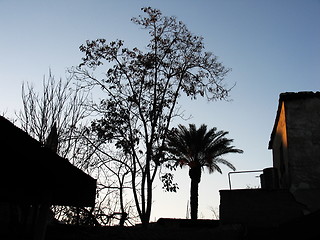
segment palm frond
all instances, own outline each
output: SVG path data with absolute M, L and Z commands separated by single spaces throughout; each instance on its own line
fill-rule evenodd
M 220 173 L 221 174 L 222 174 L 222 170 L 221 169 L 217 164 L 213 162 L 214 163 L 210 163 L 212 164 L 206 166 L 209 171 L 210 174 L 215 172 L 216 171 Z
M 214 160 L 215 164 L 219 164 L 217 163 L 225 165 L 234 171 L 236 170 L 235 166 L 233 164 L 226 160 L 221 158 L 217 158 Z

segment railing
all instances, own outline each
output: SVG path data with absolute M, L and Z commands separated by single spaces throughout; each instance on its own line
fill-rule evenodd
M 246 173 L 261 172 L 263 172 L 263 170 L 249 170 L 247 171 L 239 171 L 229 172 L 228 174 L 229 186 L 230 190 L 232 189 L 231 184 L 231 176 L 229 175 L 233 174 Z

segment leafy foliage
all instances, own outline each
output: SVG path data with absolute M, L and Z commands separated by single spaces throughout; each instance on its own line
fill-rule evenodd
M 171 192 L 175 192 L 179 189 L 178 184 L 173 182 L 173 176 L 174 178 L 173 174 L 170 173 L 166 173 L 161 176 L 161 179 L 163 183 L 164 184 L 162 188 L 166 190 L 164 191 Z

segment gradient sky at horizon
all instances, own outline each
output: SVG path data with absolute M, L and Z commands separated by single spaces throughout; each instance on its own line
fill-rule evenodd
M 233 68 L 226 78 L 226 83 L 230 86 L 237 83 L 231 92 L 231 102 L 209 102 L 200 98 L 192 102 L 183 97 L 180 102 L 187 116 L 192 115 L 191 119 L 178 122 L 183 124 L 194 123 L 198 126 L 203 123 L 229 132 L 229 137 L 234 139 L 234 145 L 244 150 L 243 154 L 231 154 L 226 157 L 240 170 L 251 170 L 262 169 L 272 165 L 272 154 L 267 148 L 277 109 L 278 97 L 281 92 L 320 91 L 320 0 L 314 0 L 271 0 L 267 1 L 257 0 L 202 0 L 192 1 L 174 0 L 149 1 L 145 0 L 91 1 L 77 0 L 34 1 L 0 0 L 0 112 L 14 119 L 14 111 L 21 109 L 21 82 L 31 82 L 40 90 L 43 76 L 48 75 L 49 67 L 56 77 L 65 77 L 67 69 L 80 63 L 82 56 L 78 47 L 88 39 L 105 38 L 109 41 L 122 38 L 129 47 L 139 46 L 143 49 L 147 34 L 129 21 L 132 17 L 142 14 L 140 7 L 149 6 L 160 9 L 164 15 L 175 16 L 186 24 L 191 32 L 204 37 L 206 51 L 212 51 L 226 67 Z M 176 179 L 180 188 L 178 193 L 164 193 L 159 182 L 155 184 L 154 204 L 151 221 L 162 217 L 170 217 L 181 218 L 185 217 L 190 185 L 187 168 L 176 171 Z M 224 175 L 203 173 L 199 194 L 199 217 L 212 218 L 211 208 L 217 210 L 219 203 L 219 190 L 228 188 L 228 169 L 223 167 Z M 232 183 L 235 188 L 259 185 L 257 174 L 232 175 Z

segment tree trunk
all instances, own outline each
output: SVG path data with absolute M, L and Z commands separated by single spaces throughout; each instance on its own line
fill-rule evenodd
M 201 178 L 201 166 L 198 166 L 190 168 L 189 173 L 191 180 L 190 200 L 191 215 L 191 219 L 193 220 L 197 220 L 198 215 L 198 186 L 200 182 Z

